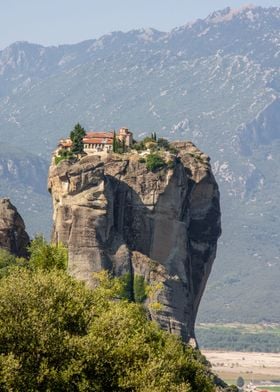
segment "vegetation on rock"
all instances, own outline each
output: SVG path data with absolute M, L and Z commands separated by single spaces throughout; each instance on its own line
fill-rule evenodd
M 140 275 L 136 275 L 134 276 L 133 285 L 134 299 L 136 303 L 143 303 L 147 297 L 147 284 L 145 281 L 144 277 Z
M 159 151 L 169 151 L 170 153 L 177 154 L 178 151 L 176 149 L 172 144 L 170 144 L 168 140 L 164 138 L 157 138 L 156 132 L 152 132 L 151 136 L 147 136 L 142 140 L 134 143 L 132 147 L 132 149 L 133 149 L 139 152 L 148 150 L 152 153 Z
M 58 155 L 56 156 L 55 157 L 55 163 L 56 165 L 60 163 L 58 162 L 64 161 L 62 160 L 73 159 L 74 157 L 74 155 L 72 151 L 67 151 L 69 150 L 63 148 L 58 151 Z
M 149 154 L 146 158 L 146 166 L 149 171 L 154 171 L 158 169 L 163 167 L 165 164 L 164 160 L 162 158 L 159 154 L 155 153 L 151 153 L 153 154 Z

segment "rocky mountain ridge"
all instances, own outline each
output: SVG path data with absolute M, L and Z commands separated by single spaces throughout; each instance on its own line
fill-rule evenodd
M 88 156 L 73 164 L 69 161 L 63 161 L 58 165 L 52 164 L 49 173 L 49 189 L 52 195 L 54 210 L 54 224 L 52 240 L 57 243 L 61 242 L 69 248 L 69 270 L 72 275 L 93 285 L 92 273 L 107 268 L 116 276 L 128 275 L 130 297 L 135 298 L 137 294 L 134 283 L 142 277 L 150 284 L 161 282 L 163 286 L 156 298 L 163 308 L 158 312 L 151 312 L 152 318 L 156 319 L 163 328 L 182 336 L 185 341 L 195 338 L 194 326 L 199 304 L 216 255 L 217 240 L 221 232 L 219 198 L 218 187 L 210 168 L 208 155 L 202 154 L 192 143 L 179 142 L 174 145 L 179 151 L 178 157 L 173 158 L 173 165 L 166 166 L 153 172 L 149 171 L 138 154 L 110 155 L 102 161 L 98 155 Z

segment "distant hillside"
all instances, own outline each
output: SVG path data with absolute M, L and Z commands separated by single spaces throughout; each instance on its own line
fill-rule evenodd
M 190 23 L 166 33 L 151 29 L 112 33 L 95 40 L 90 40 L 77 44 L 49 48 L 20 41 L 0 52 L 0 118 L 2 142 L 18 146 L 48 161 L 58 138 L 69 133 L 75 123 L 79 120 L 85 128 L 99 130 L 128 126 L 139 137 L 152 131 L 172 139 L 191 140 L 211 156 L 213 169 L 219 182 L 222 196 L 223 230 L 218 256 L 200 311 L 200 321 L 235 321 L 258 322 L 264 320 L 280 322 L 277 298 L 279 294 L 279 207 L 278 198 L 280 183 L 280 8 L 246 7 L 240 10 L 227 9 L 213 13 L 208 18 Z M 36 230 L 42 231 L 50 227 L 45 198 L 41 198 L 36 185 L 28 195 L 28 207 L 21 211 L 27 223 L 34 228 L 34 218 L 38 216 Z M 9 196 L 17 192 L 23 195 L 29 186 L 23 178 L 19 186 L 8 187 Z M 38 181 L 44 184 L 47 179 L 38 173 Z M 8 176 L 3 181 L 11 184 Z
M 33 235 L 39 232 L 49 236 L 51 215 L 51 202 L 47 190 L 47 180 L 48 162 L 37 155 L 7 144 L 0 143 L 0 197 L 9 196 L 17 207 L 22 215 L 27 217 L 27 220 L 29 233 Z

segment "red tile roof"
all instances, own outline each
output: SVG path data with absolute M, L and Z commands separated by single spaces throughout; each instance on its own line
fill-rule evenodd
M 114 136 L 113 132 L 87 132 L 85 138 L 112 138 L 112 140 Z
M 84 138 L 83 141 L 84 143 L 89 144 L 113 144 L 113 139 L 99 138 Z
M 114 133 L 112 132 L 87 132 L 85 137 L 83 139 L 83 143 L 88 144 L 107 144 L 112 145 L 113 143 Z M 60 140 L 59 145 L 63 147 L 68 148 L 72 146 L 72 141 L 68 138 L 69 139 L 64 139 Z

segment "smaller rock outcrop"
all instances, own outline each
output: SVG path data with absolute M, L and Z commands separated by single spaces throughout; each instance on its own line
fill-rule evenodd
M 16 208 L 12 204 L 8 198 L 2 198 L 0 201 L 0 247 L 18 256 L 27 256 L 27 247 L 30 241 L 29 237 L 25 230 L 25 225 L 23 220 Z

